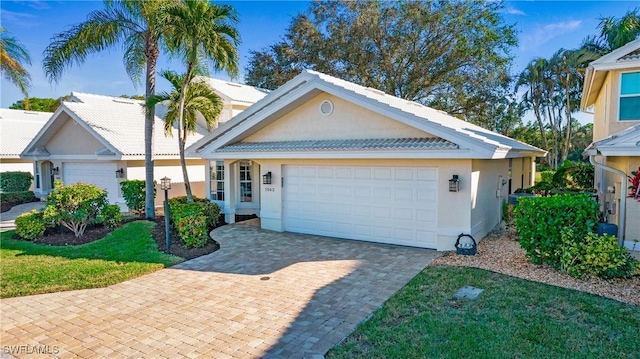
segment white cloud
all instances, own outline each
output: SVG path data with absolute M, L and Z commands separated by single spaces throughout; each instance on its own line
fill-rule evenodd
M 582 24 L 582 20 L 573 20 L 571 21 L 566 21 L 548 24 L 540 26 L 540 24 L 534 28 L 531 33 L 523 34 L 521 45 L 521 50 L 529 50 L 538 48 L 554 38 L 573 31 L 579 28 Z
M 516 15 L 526 16 L 526 13 L 520 10 L 510 6 L 511 7 L 507 7 L 504 11 L 509 14 Z

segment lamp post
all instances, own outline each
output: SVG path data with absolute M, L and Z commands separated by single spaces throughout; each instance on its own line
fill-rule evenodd
M 171 189 L 171 179 L 165 176 L 165 177 L 161 179 L 161 189 L 164 190 L 165 197 L 164 206 L 165 227 L 166 247 L 166 251 L 169 252 L 170 248 L 171 237 L 170 232 L 170 220 L 169 222 L 170 214 L 170 210 L 168 200 L 168 190 Z

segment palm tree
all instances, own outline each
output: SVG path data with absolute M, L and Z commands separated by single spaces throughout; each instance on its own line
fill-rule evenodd
M 583 48 L 584 48 L 602 55 L 606 54 L 640 37 L 640 10 L 636 8 L 628 11 L 625 15 L 618 19 L 614 17 L 601 17 L 598 26 L 600 32 L 599 36 L 591 36 L 586 38 L 583 42 Z
M 28 95 L 28 90 L 30 86 L 30 76 L 25 68 L 25 64 L 30 66 L 31 60 L 28 52 L 16 38 L 11 36 L 4 28 L 0 26 L 0 69 L 5 78 L 18 87 L 25 96 L 24 105 L 25 109 L 29 110 Z
M 213 129 L 222 110 L 223 106 L 222 101 L 209 86 L 205 83 L 196 79 L 187 84 L 187 88 L 184 100 L 183 119 L 181 128 L 178 120 L 181 101 L 181 93 L 186 79 L 186 75 L 179 75 L 172 71 L 164 71 L 159 74 L 172 84 L 172 91 L 159 94 L 152 96 L 146 103 L 147 108 L 152 108 L 160 103 L 164 103 L 168 110 L 165 116 L 164 129 L 166 135 L 173 135 L 173 130 L 174 126 L 178 128 L 179 135 L 178 138 L 179 148 L 184 150 L 188 134 L 196 132 L 198 124 L 197 118 L 198 114 L 202 115 L 208 130 Z M 184 177 L 185 189 L 190 188 L 190 184 L 186 167 L 186 163 L 184 155 L 184 151 L 180 151 L 180 159 Z
M 231 6 L 212 4 L 205 0 L 187 0 L 177 6 L 173 6 L 167 10 L 165 20 L 169 28 L 169 34 L 166 39 L 169 48 L 181 54 L 186 65 L 186 71 L 180 94 L 177 126 L 179 138 L 183 127 L 183 119 L 187 88 L 196 73 L 206 73 L 206 62 L 212 63 L 214 70 L 223 70 L 234 76 L 238 70 L 238 53 L 239 35 L 235 27 L 238 21 L 237 13 Z M 189 182 L 185 181 L 187 201 L 192 203 L 193 199 Z M 181 159 L 184 155 L 184 143 L 180 143 Z M 183 177 L 187 179 L 186 167 L 183 166 Z
M 516 90 L 525 85 L 528 89 L 523 95 L 523 99 L 522 100 L 526 107 L 533 110 L 537 121 L 541 136 L 543 148 L 548 150 L 548 144 L 544 122 L 544 111 L 541 111 L 543 106 L 545 95 L 545 73 L 547 66 L 547 61 L 542 58 L 538 58 L 531 61 L 519 76 L 516 85 Z
M 64 32 L 54 35 L 49 46 L 44 50 L 43 68 L 50 81 L 58 81 L 64 70 L 74 64 L 82 64 L 89 54 L 96 53 L 121 44 L 124 48 L 123 59 L 127 73 L 134 83 L 139 83 L 146 64 L 145 85 L 146 89 L 145 98 L 149 98 L 155 94 L 156 65 L 166 28 L 162 26 L 160 14 L 175 1 L 169 0 L 127 0 L 117 1 L 105 0 L 105 9 L 92 12 L 88 16 L 86 21 L 75 26 Z M 146 185 L 145 216 L 152 219 L 155 215 L 154 198 L 153 155 L 153 130 L 155 113 L 153 108 L 146 112 L 145 131 L 145 174 Z

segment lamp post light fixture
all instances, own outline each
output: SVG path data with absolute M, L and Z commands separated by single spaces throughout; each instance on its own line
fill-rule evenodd
M 272 176 L 270 171 L 268 172 L 262 176 L 263 180 L 263 184 L 271 184 L 272 182 Z
M 449 192 L 459 192 L 459 184 L 460 182 L 459 177 L 458 175 L 454 175 L 453 174 L 452 179 L 449 180 Z
M 161 189 L 164 190 L 165 197 L 164 204 L 165 229 L 166 245 L 166 250 L 168 254 L 170 247 L 171 238 L 170 231 L 170 209 L 168 199 L 168 192 L 171 188 L 171 179 L 165 176 L 165 177 L 161 179 Z

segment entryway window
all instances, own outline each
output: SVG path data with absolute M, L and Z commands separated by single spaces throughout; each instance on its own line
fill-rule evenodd
M 239 168 L 240 198 L 240 202 L 252 202 L 252 194 L 251 161 L 245 160 L 239 162 Z
M 627 120 L 636 121 L 640 120 L 640 72 L 633 72 L 629 73 L 623 73 L 621 76 L 621 89 L 620 98 L 619 117 L 620 121 L 625 121 Z
M 40 163 L 39 161 L 35 161 L 35 173 L 34 178 L 35 176 L 34 182 L 35 180 L 34 187 L 37 189 L 41 188 L 40 187 Z
M 224 161 L 210 161 L 209 165 L 210 167 L 210 196 L 211 200 L 218 201 L 224 201 Z

